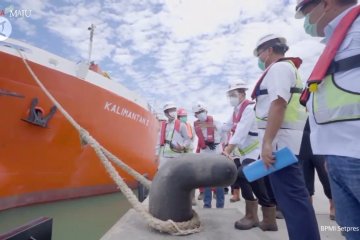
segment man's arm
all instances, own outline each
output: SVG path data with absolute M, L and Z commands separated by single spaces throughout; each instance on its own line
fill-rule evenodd
M 223 155 L 230 155 L 233 150 L 234 150 L 236 146 L 243 147 L 244 142 L 245 142 L 252 125 L 256 120 L 255 119 L 255 114 L 253 109 L 248 107 L 249 108 L 246 108 L 239 123 L 237 124 L 234 135 L 233 135 L 229 141 L 229 143 L 225 149 L 224 150 L 225 154 Z
M 272 152 L 272 143 L 282 124 L 284 119 L 287 103 L 283 98 L 279 97 L 277 98 L 279 99 L 274 100 L 271 104 L 269 111 L 267 122 L 267 127 L 266 127 L 264 136 L 263 140 L 261 157 L 267 167 L 270 167 L 275 161 L 275 159 Z

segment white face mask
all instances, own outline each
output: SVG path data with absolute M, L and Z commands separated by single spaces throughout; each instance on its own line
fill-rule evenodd
M 231 106 L 235 107 L 239 105 L 240 102 L 239 97 L 230 97 L 229 99 Z
M 171 111 L 173 112 L 169 112 L 168 114 L 172 119 L 176 118 L 176 111 Z
M 206 112 L 202 112 L 196 116 L 199 120 L 204 122 L 205 121 L 207 120 L 207 113 Z

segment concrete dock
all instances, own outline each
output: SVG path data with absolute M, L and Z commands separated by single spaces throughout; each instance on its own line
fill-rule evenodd
M 197 201 L 197 206 L 194 206 L 195 211 L 198 213 L 204 230 L 199 233 L 186 236 L 174 236 L 160 233 L 149 228 L 146 223 L 137 212 L 131 209 L 100 239 L 103 240 L 127 239 L 132 240 L 156 240 L 177 239 L 204 240 L 240 239 L 249 240 L 273 240 L 288 239 L 288 236 L 284 219 L 276 220 L 280 231 L 274 232 L 264 232 L 257 228 L 245 231 L 236 230 L 233 223 L 244 215 L 245 205 L 244 199 L 235 203 L 230 203 L 229 199 L 231 195 L 226 195 L 225 200 L 225 209 L 204 209 L 202 201 Z M 322 187 L 318 180 L 316 182 L 316 194 L 314 197 L 314 206 L 318 222 L 320 232 L 322 240 L 339 240 L 344 239 L 339 231 L 337 231 L 337 226 L 336 222 L 329 219 L 329 203 L 322 191 Z M 259 219 L 262 219 L 260 208 L 259 209 Z M 213 199 L 213 207 L 215 204 L 215 199 Z

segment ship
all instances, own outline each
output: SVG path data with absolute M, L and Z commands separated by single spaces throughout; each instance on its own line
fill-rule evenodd
M 88 131 L 99 143 L 132 168 L 151 179 L 155 174 L 157 167 L 156 145 L 159 123 L 148 103 L 137 94 L 122 85 L 97 68 L 91 68 L 89 62 L 76 63 L 26 43 L 9 38 L 0 42 L 0 108 L 1 112 L 0 123 L 0 210 L 33 204 L 103 194 L 117 191 L 117 187 L 107 173 L 101 162 L 89 144 L 80 140 L 79 133 L 69 122 L 34 80 L 35 75 L 50 93 L 79 125 Z M 130 187 L 136 187 L 139 183 L 125 172 L 117 168 L 120 175 Z M 25 63 L 35 73 L 31 74 Z

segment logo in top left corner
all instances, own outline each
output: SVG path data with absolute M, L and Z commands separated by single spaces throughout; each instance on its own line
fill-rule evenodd
M 5 40 L 10 36 L 12 31 L 12 27 L 10 22 L 7 18 L 0 16 L 0 41 L 4 41 Z

